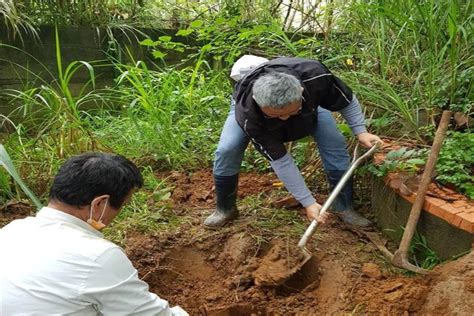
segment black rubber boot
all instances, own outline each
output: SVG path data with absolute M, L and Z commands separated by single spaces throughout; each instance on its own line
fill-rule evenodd
M 209 228 L 216 228 L 221 227 L 230 222 L 238 217 L 238 212 L 236 204 L 238 181 L 239 174 L 232 176 L 214 176 L 216 200 L 216 210 L 209 216 L 205 220 L 203 224 Z
M 353 178 L 351 177 L 341 191 L 337 196 L 334 201 L 332 205 L 333 212 L 341 218 L 345 223 L 356 226 L 363 227 L 367 227 L 371 225 L 371 222 L 359 214 L 354 210 L 353 203 Z M 326 172 L 327 177 L 332 191 L 337 184 L 342 177 L 346 171 L 340 170 L 332 170 Z

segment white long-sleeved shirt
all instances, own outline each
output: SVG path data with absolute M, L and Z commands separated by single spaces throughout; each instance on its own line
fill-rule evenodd
M 148 285 L 139 279 L 137 271 L 120 247 L 104 239 L 102 235 L 85 222 L 73 216 L 55 209 L 43 207 L 36 216 L 14 221 L 0 230 L 0 315 L 7 315 L 127 315 L 158 315 L 167 316 L 188 314 L 178 306 L 170 308 L 167 301 L 148 291 Z

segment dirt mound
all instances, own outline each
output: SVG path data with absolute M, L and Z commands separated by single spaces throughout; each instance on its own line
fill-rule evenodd
M 474 252 L 471 251 L 469 254 L 453 262 L 448 263 L 436 268 L 433 276 L 432 287 L 428 293 L 423 307 L 420 313 L 429 314 L 460 315 L 474 315 Z
M 418 311 L 423 305 L 425 296 L 428 289 L 429 282 L 427 278 L 416 277 L 411 279 L 397 276 L 392 276 L 380 280 L 372 279 L 360 283 L 356 285 L 355 300 L 359 304 L 355 309 L 360 309 L 367 313 L 375 313 L 379 315 L 401 315 L 405 313 L 413 313 Z
M 193 315 L 306 315 L 344 313 L 367 313 L 387 315 L 401 315 L 418 312 L 422 307 L 429 288 L 429 279 L 422 277 L 409 277 L 388 271 L 376 247 L 359 235 L 348 229 L 335 218 L 331 219 L 328 224 L 321 226 L 307 245 L 314 256 L 295 274 L 279 286 L 259 286 L 259 276 L 276 262 L 282 263 L 283 270 L 294 263 L 288 262 L 297 257 L 288 254 L 288 249 L 295 249 L 300 236 L 288 235 L 288 226 L 277 226 L 267 230 L 252 224 L 263 218 L 261 212 L 244 212 L 240 219 L 230 226 L 214 231 L 205 230 L 198 220 L 189 220 L 185 228 L 156 237 L 133 235 L 126 242 L 126 251 L 143 278 L 150 284 L 150 289 L 173 304 L 180 305 Z M 176 209 L 188 210 L 181 215 L 195 219 L 203 216 L 202 208 L 213 208 L 213 177 L 209 170 L 187 175 L 177 173 L 167 174 L 167 181 L 175 186 L 171 196 Z M 273 179 L 264 176 L 248 174 L 241 176 L 239 195 L 254 195 L 272 190 Z M 280 251 L 270 252 L 277 244 Z
M 150 284 L 151 290 L 172 303 L 180 305 L 194 315 L 307 315 L 349 312 L 373 313 L 387 315 L 400 315 L 417 312 L 421 309 L 429 286 L 429 279 L 417 277 L 413 278 L 393 274 L 383 269 L 383 261 L 377 260 L 375 247 L 363 241 L 334 219 L 327 225 L 321 227 L 314 239 L 312 247 L 314 256 L 300 271 L 279 286 L 269 287 L 258 286 L 255 281 L 255 271 L 263 269 L 272 245 L 283 244 L 296 245 L 298 239 L 275 237 L 266 242 L 254 237 L 258 233 L 245 222 L 237 223 L 230 227 L 217 231 L 207 231 L 197 224 L 178 237 L 147 237 L 138 242 L 139 238 L 135 236 L 127 240 L 127 252 L 142 277 Z M 363 265 L 371 262 L 370 269 Z
M 261 259 L 259 263 L 259 267 L 254 271 L 253 275 L 256 285 L 261 286 L 270 286 L 274 287 L 283 283 L 297 271 L 305 262 L 305 256 L 301 250 L 293 244 L 284 243 L 283 241 L 278 241 L 271 249 L 268 254 Z

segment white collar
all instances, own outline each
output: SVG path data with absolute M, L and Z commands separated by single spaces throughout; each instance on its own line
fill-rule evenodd
M 98 231 L 92 227 L 86 222 L 74 216 L 59 210 L 49 207 L 43 207 L 36 215 L 36 217 L 46 218 L 51 220 L 64 222 L 78 226 L 82 229 L 84 229 L 88 232 L 90 232 L 102 238 L 103 238 L 103 234 Z

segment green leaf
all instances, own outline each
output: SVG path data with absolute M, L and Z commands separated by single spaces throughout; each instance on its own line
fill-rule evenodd
M 159 59 L 160 59 L 164 58 L 167 54 L 158 50 L 154 50 L 152 53 L 153 57 Z
M 140 42 L 140 44 L 144 46 L 151 47 L 155 47 L 158 43 L 154 41 L 153 41 L 150 39 L 146 39 Z
M 183 29 L 179 30 L 176 34 L 176 36 L 187 36 L 191 34 L 195 30 L 189 29 Z
M 160 36 L 159 39 L 160 41 L 165 42 L 170 42 L 172 38 L 171 36 Z
M 203 25 L 203 21 L 201 20 L 196 20 L 194 21 L 189 25 L 193 28 L 198 28 L 202 26 Z
M 211 44 L 207 44 L 203 46 L 202 45 L 201 51 L 204 52 L 208 51 L 212 49 L 212 45 Z
M 406 161 L 408 164 L 421 165 L 425 164 L 425 160 L 418 158 L 414 158 L 410 159 Z
M 217 19 L 216 17 L 215 23 L 217 24 L 221 24 L 227 21 L 226 20 L 224 17 L 218 17 Z

